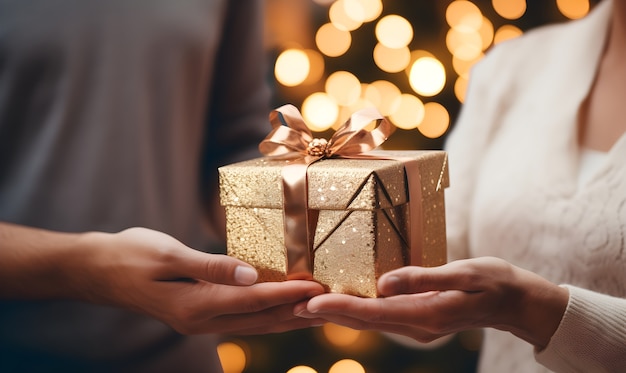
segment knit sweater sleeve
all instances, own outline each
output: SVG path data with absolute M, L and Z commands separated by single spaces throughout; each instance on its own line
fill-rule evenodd
M 626 299 L 609 296 L 569 285 L 562 285 L 568 288 L 570 295 L 568 306 L 559 326 L 546 348 L 535 352 L 536 361 L 556 372 L 622 372 L 626 367 Z

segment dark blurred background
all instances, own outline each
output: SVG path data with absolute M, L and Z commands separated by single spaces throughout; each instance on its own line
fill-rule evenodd
M 266 45 L 269 69 L 268 77 L 274 88 L 273 107 L 291 103 L 299 108 L 311 129 L 324 135 L 330 133 L 353 112 L 367 106 L 375 106 L 399 128 L 383 146 L 389 149 L 441 149 L 462 105 L 471 68 L 494 45 L 520 35 L 532 28 L 582 17 L 599 1 L 589 0 L 559 0 L 537 1 L 515 0 L 436 0 L 266 0 Z M 218 350 L 226 373 L 314 373 L 421 373 L 474 372 L 481 344 L 481 331 L 466 331 L 425 346 L 401 337 L 366 331 L 357 331 L 329 324 L 322 327 L 272 335 L 245 337 L 226 337 Z

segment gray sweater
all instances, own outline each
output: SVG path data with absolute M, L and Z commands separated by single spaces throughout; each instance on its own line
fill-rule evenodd
M 72 232 L 95 230 L 113 232 L 137 225 L 164 231 L 192 247 L 205 250 L 212 244 L 205 205 L 216 179 L 216 166 L 256 155 L 256 145 L 270 129 L 267 121 L 269 92 L 266 86 L 261 22 L 263 11 L 260 1 L 195 0 L 102 0 L 0 0 L 0 220 L 47 229 Z M 0 302 L 0 371 L 173 371 L 219 371 L 213 338 L 207 336 L 188 338 L 179 335 L 163 323 L 122 310 L 69 301 L 5 302 Z

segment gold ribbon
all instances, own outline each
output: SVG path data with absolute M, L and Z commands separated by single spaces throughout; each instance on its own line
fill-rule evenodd
M 406 170 L 408 190 L 419 194 L 409 199 L 409 219 L 421 219 L 421 206 L 420 201 L 421 185 L 417 161 L 400 157 L 381 157 L 363 154 L 378 147 L 395 131 L 395 127 L 375 109 L 369 108 L 354 113 L 333 135 L 329 140 L 313 138 L 300 113 L 293 105 L 284 105 L 270 113 L 269 119 L 273 129 L 270 133 L 259 145 L 259 149 L 264 155 L 291 161 L 282 170 L 284 230 L 284 240 L 287 256 L 287 274 L 289 279 L 312 279 L 311 255 L 314 229 L 310 229 L 309 220 L 316 218 L 315 212 L 308 210 L 308 195 L 307 170 L 310 165 L 322 159 L 333 157 L 368 159 L 393 159 L 403 162 Z M 421 246 L 419 238 L 421 224 L 409 220 L 408 240 L 410 247 L 412 264 L 419 264 L 418 257 L 421 258 Z

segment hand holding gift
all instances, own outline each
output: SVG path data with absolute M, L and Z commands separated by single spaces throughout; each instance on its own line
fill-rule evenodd
M 422 342 L 429 342 L 449 334 L 474 328 L 491 327 L 510 332 L 541 349 L 546 346 L 550 338 L 558 326 L 568 301 L 568 290 L 558 286 L 533 273 L 514 266 L 501 259 L 485 257 L 455 261 L 435 268 L 404 267 L 385 274 L 380 278 L 378 284 L 379 292 L 385 298 L 367 299 L 341 294 L 323 294 L 295 307 L 294 313 L 300 317 L 319 318 L 356 329 L 372 329 L 404 335 Z
M 272 283 L 254 284 L 257 274 L 252 267 L 233 258 L 224 255 L 204 253 L 190 248 L 171 237 L 160 232 L 142 228 L 132 228 L 113 235 L 101 234 L 94 240 L 101 249 L 94 252 L 88 261 L 106 266 L 96 273 L 101 273 L 103 287 L 97 293 L 95 301 L 124 306 L 160 319 L 184 334 L 219 333 L 244 334 L 258 334 L 304 328 L 318 323 L 299 320 L 292 313 L 294 304 L 323 292 L 321 285 L 308 281 L 293 281 L 282 283 Z M 121 256 L 118 247 L 125 247 Z M 85 276 L 81 278 L 93 278 L 93 276 Z
M 91 232 L 79 234 L 54 232 L 0 222 L 0 235 L 5 248 L 15 248 L 20 255 L 12 255 L 10 250 L 3 250 L 0 293 L 3 299 L 70 299 L 130 309 L 159 319 L 183 334 L 226 333 L 241 334 L 279 332 L 316 325 L 320 320 L 307 320 L 293 316 L 293 308 L 297 303 L 324 292 L 321 285 L 311 281 L 254 284 L 258 274 L 251 266 L 236 259 L 223 255 L 205 253 L 188 247 L 167 234 L 146 228 L 130 228 L 117 233 Z M 45 241 L 46 249 L 41 250 Z

